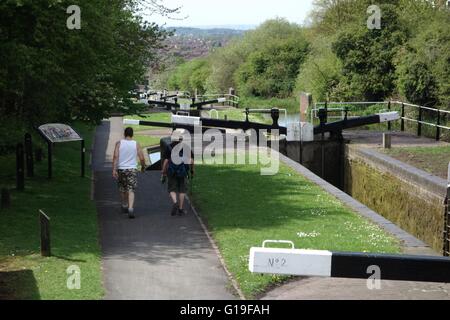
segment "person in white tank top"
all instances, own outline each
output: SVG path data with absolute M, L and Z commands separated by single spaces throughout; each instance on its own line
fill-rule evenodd
M 137 163 L 139 158 L 141 166 L 141 171 L 144 172 L 146 164 L 143 152 L 141 146 L 133 139 L 134 133 L 132 128 L 125 128 L 124 139 L 116 143 L 113 160 L 113 177 L 117 179 L 122 201 L 122 212 L 127 213 L 132 220 L 135 216 L 134 211 L 135 194 L 137 186 Z

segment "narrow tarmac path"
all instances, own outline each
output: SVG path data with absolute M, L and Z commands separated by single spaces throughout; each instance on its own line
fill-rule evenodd
M 111 175 L 114 144 L 122 137 L 122 118 L 116 117 L 104 122 L 97 129 L 92 164 L 95 177 L 95 197 L 99 218 L 102 252 L 104 285 L 106 289 L 106 299 L 167 300 L 231 300 L 236 298 L 232 291 L 232 287 L 218 258 L 199 222 L 190 209 L 187 217 L 170 217 L 171 204 L 165 186 L 161 185 L 159 172 L 139 173 L 136 207 L 136 220 L 129 220 L 127 216 L 120 213 L 120 201 L 116 184 Z

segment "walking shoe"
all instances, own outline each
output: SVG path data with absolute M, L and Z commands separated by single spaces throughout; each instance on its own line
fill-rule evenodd
M 128 212 L 128 207 L 124 206 L 122 206 L 121 210 L 123 214 L 127 214 Z
M 178 209 L 178 214 L 179 216 L 183 216 L 187 215 L 187 210 L 183 209 Z
M 175 216 L 177 214 L 178 206 L 176 203 L 174 204 L 173 205 L 171 212 L 171 216 Z
M 134 209 L 128 209 L 128 213 L 129 219 L 134 219 L 135 217 L 134 213 Z

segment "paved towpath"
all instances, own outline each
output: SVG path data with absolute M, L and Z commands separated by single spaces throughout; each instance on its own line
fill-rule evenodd
M 116 185 L 111 175 L 111 165 L 114 143 L 122 137 L 122 118 L 112 118 L 97 128 L 92 165 L 95 175 L 95 197 L 99 218 L 102 252 L 104 285 L 106 289 L 106 299 L 169 300 L 195 300 L 204 299 L 209 300 L 236 299 L 226 274 L 213 248 L 196 217 L 191 211 L 186 217 L 170 217 L 171 204 L 167 192 L 159 181 L 160 176 L 158 172 L 151 172 L 139 175 L 135 220 L 129 220 L 126 215 L 120 214 L 120 202 Z

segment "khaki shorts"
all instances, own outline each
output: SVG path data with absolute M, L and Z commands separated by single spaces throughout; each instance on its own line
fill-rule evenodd
M 131 169 L 127 170 L 118 170 L 118 184 L 120 192 L 135 192 L 137 187 L 137 170 L 135 169 Z
M 179 193 L 183 193 L 183 194 L 187 193 L 187 178 L 180 178 L 173 176 L 169 176 L 168 179 L 168 191 L 169 193 L 174 192 Z

